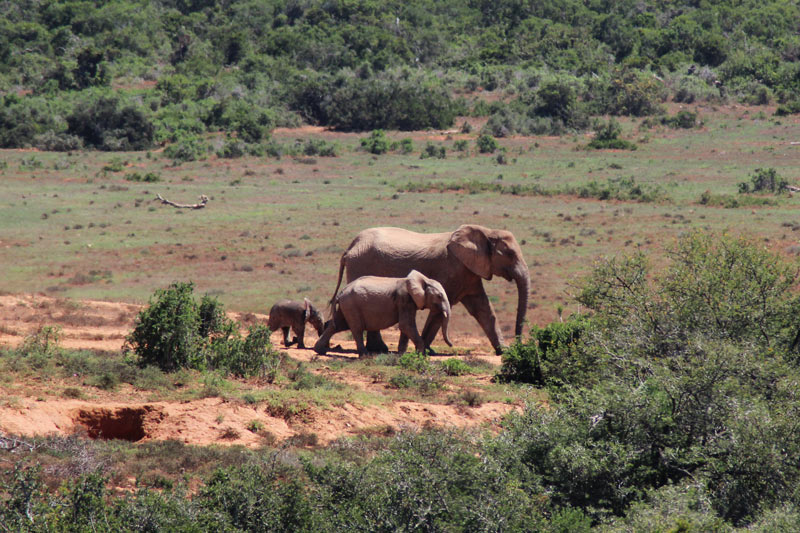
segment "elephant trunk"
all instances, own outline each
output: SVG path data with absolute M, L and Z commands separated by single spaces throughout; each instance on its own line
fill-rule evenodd
M 522 329 L 526 314 L 528 303 L 528 298 L 530 290 L 530 275 L 526 264 L 522 261 L 519 268 L 515 270 L 513 277 L 516 283 L 518 291 L 518 305 L 515 326 L 515 336 L 519 338 L 522 334 Z
M 441 328 L 442 328 L 442 335 L 444 339 L 448 346 L 452 347 L 453 345 L 449 338 L 448 333 L 448 329 L 451 312 L 449 304 L 445 304 L 447 305 L 443 305 L 443 316 Z

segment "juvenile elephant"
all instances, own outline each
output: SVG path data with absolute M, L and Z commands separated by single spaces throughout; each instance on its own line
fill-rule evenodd
M 348 284 L 334 300 L 333 307 L 333 319 L 329 321 L 313 349 L 320 354 L 326 354 L 331 336 L 338 332 L 350 329 L 355 340 L 359 357 L 367 352 L 363 339 L 363 331 L 378 331 L 398 324 L 401 332 L 413 341 L 417 350 L 422 352 L 425 348 L 425 344 L 416 327 L 416 313 L 418 309 L 430 309 L 430 315 L 440 316 L 443 336 L 448 345 L 452 346 L 447 331 L 451 309 L 446 293 L 440 283 L 427 277 L 416 271 L 411 271 L 406 277 L 394 278 L 371 276 L 363 276 Z
M 307 298 L 302 302 L 285 299 L 274 304 L 269 313 L 268 326 L 271 331 L 276 331 L 280 328 L 283 334 L 283 346 L 288 347 L 296 342 L 298 348 L 304 348 L 304 335 L 306 322 L 310 323 L 320 336 L 324 330 L 322 316 L 318 311 Z M 288 338 L 290 326 L 295 335 L 295 339 L 290 342 Z
M 518 298 L 515 326 L 515 336 L 521 336 L 530 290 L 530 275 L 520 247 L 512 233 L 504 230 L 494 230 L 482 226 L 467 224 L 452 232 L 429 234 L 422 234 L 399 228 L 385 227 L 366 229 L 358 234 L 341 257 L 338 281 L 334 295 L 338 290 L 345 268 L 348 282 L 367 275 L 391 277 L 402 277 L 415 270 L 441 283 L 451 304 L 463 303 L 467 311 L 478 321 L 498 355 L 503 351 L 503 339 L 496 320 L 496 316 L 482 283 L 482 279 L 491 280 L 494 274 L 517 284 Z M 430 345 L 440 326 L 442 316 L 431 313 L 428 318 L 422 333 L 426 346 Z M 371 351 L 385 351 L 386 347 L 378 332 L 368 334 L 367 348 Z M 408 339 L 401 335 L 399 349 L 403 348 Z

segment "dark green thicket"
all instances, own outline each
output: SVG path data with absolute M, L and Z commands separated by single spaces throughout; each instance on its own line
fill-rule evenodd
M 116 97 L 101 96 L 96 99 L 92 98 L 79 102 L 75 107 L 72 113 L 66 117 L 67 126 L 67 133 L 82 139 L 85 145 L 91 147 L 102 150 L 121 150 L 125 151 L 149 149 L 153 144 L 154 126 L 143 111 L 130 104 L 121 103 Z
M 800 89 L 800 40 L 795 29 L 800 7 L 788 0 L 744 4 L 727 0 L 710 6 L 686 1 L 657 5 L 632 2 L 590 3 L 568 0 L 550 2 L 423 0 L 339 4 L 317 0 L 306 2 L 187 2 L 120 0 L 100 3 L 49 0 L 9 3 L 0 24 L 0 90 L 25 102 L 5 102 L 0 120 L 0 146 L 68 150 L 88 146 L 108 150 L 136 149 L 221 129 L 246 144 L 260 144 L 275 125 L 296 125 L 301 120 L 346 130 L 450 128 L 457 113 L 491 114 L 486 131 L 497 137 L 513 134 L 556 134 L 588 128 L 591 115 L 656 115 L 666 97 L 680 102 L 737 100 L 753 104 L 780 102 L 779 114 L 797 112 L 796 95 Z M 504 91 L 510 98 L 488 104 L 478 98 L 469 110 L 456 94 L 475 94 L 479 89 Z M 178 160 L 187 160 L 185 147 Z

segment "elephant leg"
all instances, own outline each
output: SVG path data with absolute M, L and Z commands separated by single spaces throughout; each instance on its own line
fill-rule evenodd
M 421 335 L 425 342 L 426 349 L 430 355 L 437 355 L 430 346 L 439 330 L 441 327 L 443 316 L 439 313 L 429 313 Z
M 501 355 L 503 350 L 503 340 L 502 335 L 497 324 L 496 316 L 487 295 L 483 291 L 482 293 L 464 297 L 461 301 L 471 316 L 475 318 L 481 326 L 490 341 L 497 355 Z
M 357 326 L 355 327 L 351 327 L 351 332 L 355 341 L 357 349 L 357 352 L 360 357 L 366 354 L 368 350 L 365 346 L 363 338 L 364 330 Z
M 366 348 L 369 352 L 376 353 L 388 353 L 389 350 L 388 347 L 383 340 L 380 331 L 367 331 L 367 339 Z
M 324 355 L 326 354 L 329 347 L 329 343 L 330 339 L 336 332 L 335 321 L 332 320 L 328 325 L 321 335 L 318 339 L 314 346 L 314 350 L 317 354 Z
M 406 352 L 409 340 L 409 337 L 401 331 L 398 343 L 397 353 L 402 355 Z
M 289 341 L 289 334 L 290 328 L 291 327 L 287 326 L 281 328 L 283 337 L 283 343 L 284 347 L 288 347 L 292 345 L 295 341 Z
M 295 337 L 295 342 L 297 342 L 297 347 L 302 349 L 305 348 L 304 343 L 304 337 L 305 323 L 293 329 L 294 329 Z
M 413 325 L 400 324 L 401 338 L 405 337 L 406 341 L 405 344 L 407 345 L 409 339 L 413 341 L 415 346 L 415 350 L 420 353 L 424 353 L 426 345 L 423 339 L 417 330 L 415 324 Z M 405 352 L 406 345 L 401 353 L 398 348 L 398 353 L 401 354 Z

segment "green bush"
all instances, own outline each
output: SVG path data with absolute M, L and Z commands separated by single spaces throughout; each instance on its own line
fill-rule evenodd
M 739 182 L 739 193 L 761 193 L 768 192 L 776 194 L 780 194 L 786 192 L 788 188 L 788 181 L 784 178 L 780 176 L 774 168 L 766 168 L 768 169 L 757 168 L 750 177 L 750 182 Z
M 430 358 L 427 354 L 411 351 L 412 352 L 407 352 L 401 355 L 398 360 L 398 364 L 403 368 L 416 372 L 423 372 L 427 371 L 430 365 Z
M 135 353 L 141 366 L 154 365 L 165 371 L 173 371 L 181 368 L 216 369 L 240 376 L 259 376 L 274 380 L 281 358 L 272 349 L 267 328 L 259 325 L 250 327 L 248 335 L 244 338 L 240 335 L 238 324 L 226 318 L 222 306 L 214 299 L 205 295 L 198 306 L 193 297 L 193 284 L 177 282 L 166 289 L 158 290 L 151 299 L 148 306 L 137 315 L 135 328 L 126 338 L 126 349 Z
M 662 124 L 672 128 L 679 129 L 679 128 L 686 129 L 696 128 L 698 124 L 697 120 L 698 116 L 696 112 L 681 110 L 673 116 L 667 116 L 662 119 Z
M 126 338 L 126 346 L 137 355 L 141 366 L 154 365 L 166 371 L 172 371 L 181 368 L 202 368 L 204 363 L 200 357 L 200 349 L 203 341 L 199 329 L 200 319 L 197 307 L 193 297 L 193 283 L 173 283 L 168 289 L 159 289 L 150 300 L 148 306 L 137 314 L 134 330 Z
M 591 382 L 597 360 L 578 346 L 581 336 L 589 326 L 589 320 L 585 317 L 573 314 L 566 322 L 553 322 L 544 328 L 536 326 L 532 327 L 529 340 L 525 342 L 518 340 L 503 353 L 501 369 L 497 377 L 503 381 L 515 381 L 550 386 L 585 385 Z
M 446 157 L 446 151 L 445 147 L 440 145 L 438 146 L 431 142 L 427 142 L 425 149 L 420 153 L 420 159 L 432 158 L 445 159 Z
M 280 355 L 272 349 L 270 338 L 271 331 L 264 325 L 254 325 L 249 327 L 247 336 L 243 338 L 238 330 L 238 324 L 226 322 L 217 331 L 211 330 L 214 335 L 206 345 L 203 350 L 208 366 L 226 373 L 244 377 L 251 376 L 256 376 L 264 378 L 270 382 L 274 381 L 278 371 L 281 359 Z
M 442 361 L 440 365 L 445 374 L 452 376 L 458 376 L 474 372 L 473 368 L 459 358 L 451 358 L 444 361 Z
M 409 154 L 413 152 L 414 148 L 413 140 L 410 138 L 404 138 L 399 141 L 397 149 L 403 154 Z
M 338 147 L 336 143 L 328 142 L 322 139 L 308 139 L 303 146 L 302 149 L 303 154 L 307 156 L 336 157 L 337 155 Z
M 235 138 L 226 138 L 226 139 L 221 149 L 216 152 L 217 156 L 221 158 L 232 159 L 242 157 L 246 154 L 245 143 Z
M 237 98 L 228 98 L 220 101 L 213 105 L 205 119 L 208 127 L 217 127 L 230 134 L 236 134 L 237 138 L 246 143 L 257 143 L 268 139 L 275 124 L 274 114 L 272 110 L 259 107 Z
M 483 134 L 478 137 L 476 144 L 478 148 L 480 153 L 494 153 L 498 148 L 498 144 L 495 138 L 489 135 Z
M 795 100 L 779 105 L 776 110 L 775 113 L 776 116 L 785 116 L 800 113 L 800 100 Z
M 372 131 L 369 137 L 363 138 L 360 140 L 361 147 L 370 153 L 378 155 L 386 153 L 390 147 L 390 142 L 383 130 L 378 129 Z
M 187 134 L 182 136 L 174 143 L 168 145 L 163 152 L 164 157 L 172 160 L 174 164 L 193 161 L 200 159 L 206 154 L 206 145 L 200 137 L 191 134 Z
M 617 121 L 612 118 L 606 123 L 599 123 L 596 128 L 595 132 L 595 136 L 586 147 L 594 149 L 614 149 L 637 150 L 636 144 L 618 138 L 622 131 L 621 127 Z

